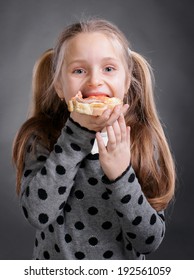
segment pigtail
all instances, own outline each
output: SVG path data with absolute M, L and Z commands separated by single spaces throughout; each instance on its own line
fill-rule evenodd
M 55 111 L 55 107 L 57 107 L 60 102 L 60 100 L 57 95 L 52 85 L 53 75 L 52 67 L 53 55 L 53 51 L 54 50 L 50 49 L 43 53 L 42 55 L 37 61 L 33 69 L 32 84 L 32 96 L 33 96 L 31 112 L 31 116 L 36 116 L 40 114 L 44 114 L 48 115 L 50 110 L 51 111 Z M 53 105 L 53 101 L 57 102 L 57 105 L 55 102 L 53 107 Z
M 32 102 L 28 119 L 21 127 L 16 136 L 13 143 L 13 147 L 12 158 L 17 170 L 16 175 L 16 191 L 18 195 L 20 192 L 20 188 L 21 180 L 24 168 L 25 155 L 28 147 L 29 139 L 33 139 L 32 147 L 36 140 L 41 141 L 42 145 L 50 151 L 53 149 L 54 144 L 59 136 L 62 128 L 64 125 L 69 115 L 66 103 L 61 101 L 57 94 L 53 85 L 53 50 L 51 49 L 44 53 L 38 60 L 35 64 L 33 69 L 32 84 Z
M 131 84 L 127 96 L 129 105 L 129 109 L 126 118 L 126 123 L 131 126 L 131 161 L 138 177 L 143 191 L 151 205 L 157 210 L 165 209 L 172 198 L 174 194 L 175 178 L 175 173 L 174 164 L 170 150 L 161 124 L 158 115 L 155 105 L 153 91 L 153 85 L 154 83 L 152 70 L 148 62 L 140 55 L 135 52 L 131 51 L 132 61 L 132 67 Z
M 32 113 L 31 111 L 32 116 L 39 114 L 42 110 L 43 107 L 42 102 L 46 103 L 45 102 L 45 98 L 52 81 L 52 61 L 53 51 L 54 50 L 50 49 L 43 53 L 42 55 L 37 61 L 34 66 L 33 70 L 32 81 L 32 86 L 33 104 Z

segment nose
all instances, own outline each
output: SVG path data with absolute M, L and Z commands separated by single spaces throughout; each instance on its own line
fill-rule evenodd
M 88 78 L 88 82 L 87 83 L 88 87 L 97 87 L 103 84 L 103 82 L 102 77 L 100 72 L 96 70 L 92 70 L 94 71 L 91 71 Z

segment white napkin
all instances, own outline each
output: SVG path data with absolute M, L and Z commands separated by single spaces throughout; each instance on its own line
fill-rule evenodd
M 92 149 L 91 154 L 94 154 L 99 153 L 97 142 L 97 141 L 95 138 L 94 144 Z M 103 139 L 105 146 L 107 145 L 108 139 L 107 132 L 105 131 L 106 132 L 101 132 L 101 135 Z

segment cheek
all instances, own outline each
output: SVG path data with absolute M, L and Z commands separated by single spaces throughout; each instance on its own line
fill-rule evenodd
M 124 99 L 124 91 L 123 90 L 119 92 L 117 96 L 119 98 L 122 100 Z
M 68 102 L 73 96 L 70 91 L 66 88 L 63 92 L 64 93 L 64 97 L 67 104 Z
M 67 104 L 69 100 L 78 93 L 79 89 L 80 89 L 76 82 L 71 80 L 72 79 L 66 78 L 68 79 L 63 79 L 63 94 L 66 102 Z
M 125 95 L 127 91 L 126 82 L 125 80 L 120 78 L 119 80 L 119 77 L 115 83 L 115 91 L 116 89 L 115 95 L 122 100 L 123 100 L 124 96 Z

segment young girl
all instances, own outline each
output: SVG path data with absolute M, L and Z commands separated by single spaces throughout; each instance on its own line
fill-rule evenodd
M 45 52 L 35 65 L 33 76 L 33 106 L 31 116 L 22 126 L 18 133 L 14 143 L 13 156 L 17 169 L 17 192 L 20 196 L 21 204 L 26 219 L 36 228 L 36 234 L 33 259 L 144 259 L 146 254 L 153 252 L 160 245 L 165 233 L 164 211 L 173 197 L 174 193 L 175 178 L 173 160 L 161 125 L 158 118 L 153 97 L 151 71 L 149 64 L 143 57 L 130 49 L 128 41 L 118 28 L 105 20 L 91 20 L 68 26 L 61 35 L 55 48 Z M 67 109 L 67 102 L 79 92 L 85 97 L 101 94 L 111 97 L 118 97 L 124 101 L 124 106 L 117 105 L 113 110 L 107 110 L 100 116 L 90 116 L 73 112 L 70 114 Z

